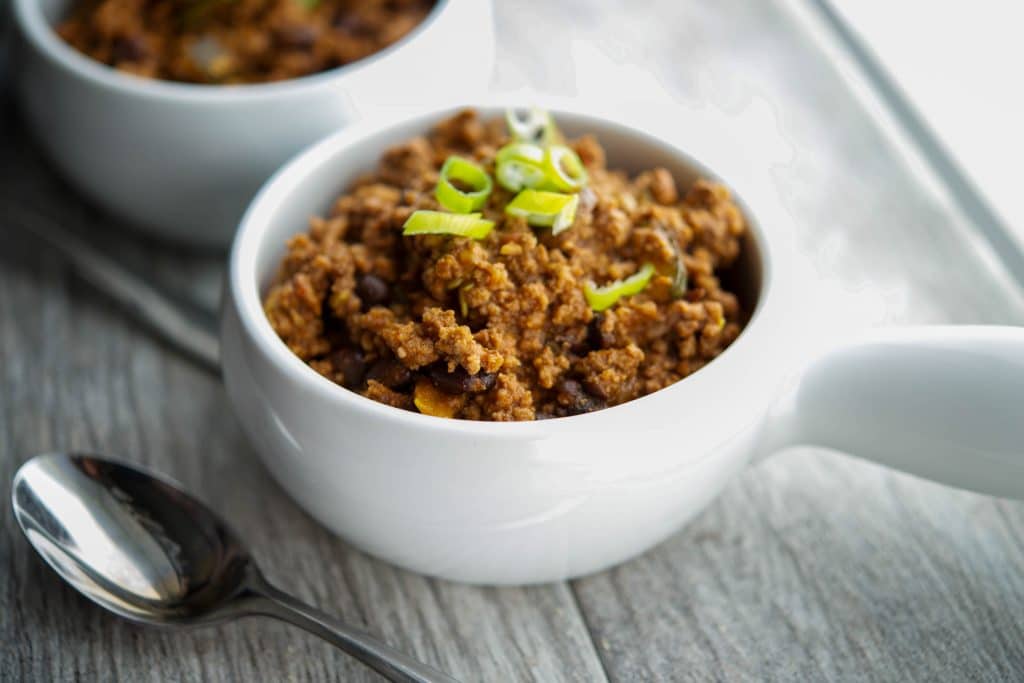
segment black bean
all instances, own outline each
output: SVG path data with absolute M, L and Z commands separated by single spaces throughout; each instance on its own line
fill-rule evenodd
M 332 20 L 332 24 L 335 28 L 340 30 L 353 36 L 368 37 L 374 34 L 373 26 L 367 22 L 362 17 L 350 10 L 341 10 L 334 15 Z
M 549 341 L 549 345 L 553 353 L 560 356 L 569 354 L 584 355 L 591 350 L 588 339 L 588 331 L 586 328 L 574 327 L 557 332 Z
M 584 394 L 584 396 L 577 400 L 574 404 L 570 406 L 570 414 L 580 414 L 587 413 L 602 409 L 606 407 L 606 403 L 588 394 Z
M 610 334 L 605 333 L 602 329 L 602 325 L 604 318 L 603 314 L 599 313 L 594 315 L 587 328 L 587 342 L 591 349 L 597 350 L 609 348 L 614 344 L 614 340 Z
M 558 402 L 564 408 L 567 415 L 572 415 L 590 412 L 606 407 L 604 402 L 587 393 L 579 381 L 569 378 L 564 378 L 555 386 L 559 394 Z
M 112 46 L 112 56 L 114 63 L 127 62 L 138 62 L 145 58 L 148 54 L 147 46 L 143 36 L 133 35 L 132 36 L 120 37 L 115 40 Z
M 358 349 L 344 348 L 331 353 L 329 358 L 335 369 L 342 373 L 344 385 L 351 388 L 361 387 L 366 373 L 366 362 L 362 352 Z
M 563 378 L 557 383 L 556 388 L 559 393 L 565 394 L 571 396 L 578 394 L 582 392 L 582 386 L 577 380 L 570 378 Z
M 338 347 L 350 345 L 350 337 L 348 329 L 344 319 L 335 315 L 325 298 L 322 307 L 321 321 L 323 326 L 324 335 L 332 347 Z
M 469 376 L 468 383 L 469 391 L 473 393 L 477 393 L 490 390 L 494 386 L 497 376 L 493 373 L 482 372 Z
M 286 25 L 276 28 L 274 32 L 274 38 L 277 45 L 285 49 L 300 50 L 308 50 L 314 46 L 317 37 L 316 32 L 311 26 L 305 25 L 298 24 L 294 25 Z
M 373 274 L 364 274 L 358 278 L 355 289 L 365 308 L 386 304 L 390 298 L 390 289 L 387 283 L 379 277 Z
M 607 399 L 608 396 L 603 385 L 599 383 L 591 381 L 589 379 L 584 381 L 584 387 L 588 393 L 600 399 Z
M 435 386 L 439 389 L 450 394 L 477 393 L 489 390 L 495 384 L 496 374 L 481 371 L 474 375 L 470 375 L 464 368 L 458 367 L 452 372 L 448 372 L 446 363 L 432 365 L 428 370 L 428 375 Z
M 377 381 L 389 388 L 394 389 L 398 389 L 408 384 L 412 378 L 412 372 L 406 367 L 398 361 L 393 359 L 381 359 L 374 363 L 366 374 L 366 379 Z

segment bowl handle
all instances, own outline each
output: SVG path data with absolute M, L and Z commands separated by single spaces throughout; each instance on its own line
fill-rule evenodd
M 811 362 L 772 422 L 786 435 L 780 441 L 790 444 L 811 444 L 836 449 L 903 471 L 949 485 L 1001 497 L 1024 499 L 1024 327 L 937 326 L 929 327 L 876 330 L 863 339 L 834 348 Z

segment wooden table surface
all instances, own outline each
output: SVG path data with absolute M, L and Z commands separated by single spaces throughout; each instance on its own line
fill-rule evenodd
M 162 345 L 19 229 L 19 224 L 50 219 L 79 232 L 139 271 L 212 307 L 220 274 L 220 257 L 190 253 L 137 238 L 75 195 L 39 156 L 7 101 L 0 124 L 0 481 L 9 481 L 17 465 L 36 452 L 70 448 L 116 454 L 164 471 L 189 486 L 239 528 L 268 574 L 309 600 L 468 681 L 809 680 L 1007 680 L 1024 678 L 1024 506 L 940 487 L 835 453 L 800 448 L 779 455 L 738 477 L 707 511 L 657 549 L 618 568 L 582 580 L 530 588 L 476 588 L 432 580 L 390 567 L 347 546 L 308 518 L 272 481 L 238 431 L 218 379 Z M 881 321 L 1024 324 L 1024 297 L 968 225 L 926 179 L 843 81 L 817 41 L 783 4 L 740 1 L 551 2 L 498 2 L 498 60 L 493 87 L 570 94 L 587 86 L 574 58 L 597 49 L 614 65 L 635 65 L 683 106 L 730 121 L 766 102 L 771 131 L 790 151 L 767 175 L 794 225 L 798 248 L 818 280 L 807 285 L 871 302 Z M 112 617 L 63 586 L 21 539 L 5 502 L 0 513 L 0 680 L 377 681 L 372 673 L 318 640 L 287 626 L 260 619 L 183 633 L 146 630 Z

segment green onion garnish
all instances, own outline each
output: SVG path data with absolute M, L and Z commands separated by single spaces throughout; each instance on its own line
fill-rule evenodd
M 542 166 L 545 154 L 544 149 L 536 144 L 520 142 L 513 142 L 502 147 L 498 152 L 495 159 L 495 174 L 498 181 L 502 186 L 511 191 L 516 192 L 525 188 L 537 188 L 545 183 L 545 172 Z
M 531 107 L 524 116 L 514 110 L 507 110 L 506 117 L 507 124 L 514 141 L 500 149 L 496 157 L 496 177 L 502 186 L 512 191 L 518 191 L 525 188 L 563 192 L 575 192 L 582 188 L 588 180 L 586 169 L 575 151 L 561 143 L 561 137 L 550 114 L 543 110 Z
M 584 294 L 593 311 L 600 312 L 614 305 L 620 298 L 637 294 L 646 288 L 655 273 L 654 265 L 646 262 L 639 271 L 629 277 L 602 287 L 597 287 L 590 282 L 584 283 Z
M 488 235 L 495 225 L 493 221 L 483 219 L 480 213 L 458 214 L 424 210 L 417 210 L 406 220 L 403 226 L 403 235 L 440 234 L 462 236 L 478 239 L 482 239 Z
M 538 227 L 552 227 L 552 234 L 557 234 L 570 227 L 574 222 L 579 201 L 578 195 L 558 193 L 528 189 L 523 189 L 505 208 L 505 212 L 510 215 L 525 218 L 528 224 Z
M 564 145 L 552 145 L 546 150 L 543 168 L 548 182 L 558 191 L 569 192 L 576 192 L 586 184 L 588 178 L 586 170 L 581 160 L 574 150 Z
M 457 213 L 469 213 L 483 207 L 494 186 L 489 175 L 477 164 L 457 156 L 450 156 L 442 167 L 435 195 L 438 201 L 444 208 Z M 465 191 L 456 186 L 453 180 L 472 189 Z
M 539 166 L 543 164 L 545 153 L 544 148 L 536 144 L 523 142 L 512 142 L 502 147 L 496 154 L 496 163 L 501 163 L 511 160 L 515 160 Z
M 677 299 L 685 296 L 688 284 L 688 273 L 684 258 L 684 253 L 674 233 L 667 229 L 662 228 L 662 232 L 671 245 L 675 255 L 675 270 L 673 275 L 673 279 L 670 291 L 672 297 Z
M 547 111 L 536 107 L 532 107 L 522 113 L 513 109 L 506 110 L 506 121 L 509 133 L 516 141 L 535 142 L 545 144 L 550 144 L 558 140 L 559 134 L 552 117 Z
M 546 176 L 543 168 L 519 160 L 511 159 L 496 164 L 496 177 L 499 183 L 508 190 L 516 192 L 525 188 L 539 187 L 545 184 Z
M 585 167 L 575 151 L 564 145 L 553 145 L 542 147 L 536 144 L 521 142 L 513 142 L 501 148 L 495 158 L 497 179 L 502 186 L 512 191 L 518 191 L 525 188 L 548 190 L 562 192 L 574 192 L 580 190 L 587 183 L 588 177 Z

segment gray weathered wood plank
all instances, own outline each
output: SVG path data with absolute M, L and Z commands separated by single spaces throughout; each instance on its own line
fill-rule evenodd
M 1016 680 L 1024 669 L 1021 627 L 1024 516 L 1019 505 L 948 490 L 840 456 L 805 450 L 788 452 L 746 473 L 709 509 L 680 534 L 646 556 L 609 572 L 574 583 L 611 680 L 718 680 L 741 681 L 786 680 Z

